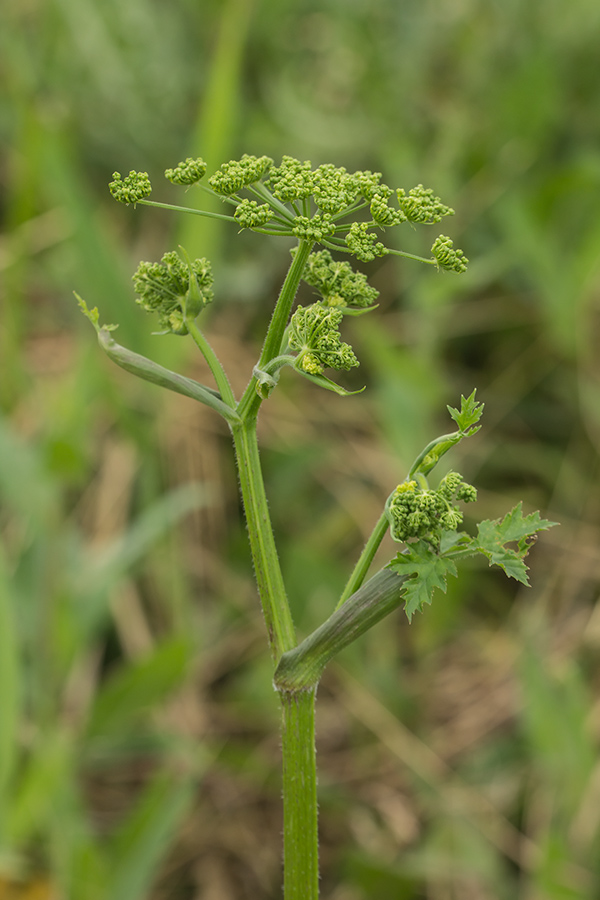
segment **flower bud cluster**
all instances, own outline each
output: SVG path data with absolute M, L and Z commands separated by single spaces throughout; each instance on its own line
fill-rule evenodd
M 291 318 L 288 333 L 288 344 L 291 349 L 298 351 L 297 367 L 310 374 L 320 375 L 325 367 L 340 370 L 345 370 L 360 365 L 350 345 L 341 341 L 339 327 L 344 314 L 336 309 L 328 308 L 319 303 L 312 305 L 298 308 Z
M 431 251 L 439 267 L 449 271 L 453 271 L 460 274 L 465 272 L 468 264 L 468 260 L 461 249 L 453 250 L 453 242 L 448 236 L 440 235 L 435 241 L 432 246 Z
M 354 271 L 348 262 L 334 260 L 328 250 L 322 250 L 310 254 L 303 275 L 304 280 L 319 291 L 326 305 L 331 307 L 368 308 L 374 304 L 379 296 L 379 292 L 367 282 L 366 274 Z
M 305 199 L 311 196 L 313 189 L 313 175 L 311 161 L 301 162 L 293 157 L 284 155 L 280 167 L 272 167 L 269 172 L 269 176 L 266 182 L 272 194 L 278 199 L 284 203 L 297 200 Z
M 321 241 L 335 232 L 335 227 L 330 213 L 315 214 L 312 218 L 305 216 L 296 216 L 293 221 L 292 231 L 293 235 L 299 238 L 317 242 Z
M 164 254 L 160 263 L 141 262 L 133 278 L 135 291 L 139 296 L 136 302 L 148 311 L 158 313 L 160 325 L 166 331 L 181 335 L 187 334 L 188 329 L 185 323 L 188 298 L 192 298 L 194 303 L 193 316 L 197 315 L 203 307 L 212 302 L 213 296 L 212 286 L 213 278 L 208 260 L 204 259 L 197 259 L 189 264 L 181 259 L 175 250 Z
M 450 472 L 442 480 L 436 490 L 421 488 L 415 480 L 401 483 L 392 494 L 387 506 L 387 514 L 393 539 L 399 542 L 404 542 L 410 539 L 424 538 L 437 545 L 440 541 L 443 531 L 455 531 L 463 520 L 463 515 L 454 501 L 473 502 L 477 499 L 477 490 L 471 485 L 466 483 L 458 473 Z
M 454 215 L 454 210 L 442 203 L 439 197 L 435 196 L 432 190 L 423 188 L 420 184 L 410 190 L 407 195 L 403 188 L 397 190 L 398 203 L 406 219 L 414 223 L 425 224 L 433 224 L 439 222 L 445 216 Z
M 332 164 L 325 164 L 318 167 L 312 174 L 312 195 L 316 204 L 319 209 L 332 214 L 341 212 L 355 202 L 357 194 L 357 187 L 352 177 L 344 167 L 337 168 Z
M 165 170 L 165 176 L 170 182 L 180 185 L 191 185 L 197 183 L 204 177 L 208 165 L 200 158 L 193 159 L 188 157 L 184 162 L 180 162 L 175 168 L 169 168 Z
M 147 173 L 131 170 L 124 180 L 119 172 L 113 173 L 113 181 L 109 183 L 109 189 L 112 196 L 119 202 L 127 204 L 135 203 L 149 196 L 152 190 L 152 187 Z
M 273 216 L 273 209 L 266 203 L 260 205 L 255 201 L 244 198 L 239 203 L 234 213 L 234 217 L 242 228 L 252 228 L 261 227 L 267 223 Z
M 228 196 L 233 195 L 242 189 L 259 181 L 272 165 L 274 160 L 267 156 L 258 157 L 244 154 L 241 159 L 223 163 L 209 179 L 210 186 L 216 193 Z
M 378 257 L 386 255 L 390 252 L 382 243 L 377 240 L 377 236 L 373 233 L 368 231 L 369 224 L 365 222 L 353 222 L 350 227 L 345 239 L 348 250 L 360 260 L 364 262 L 368 262 Z
M 388 199 L 392 192 L 389 188 L 383 186 L 373 196 L 370 203 L 370 212 L 373 219 L 378 225 L 386 227 L 398 225 L 407 220 L 407 217 L 401 209 L 397 210 L 392 209 L 388 204 Z

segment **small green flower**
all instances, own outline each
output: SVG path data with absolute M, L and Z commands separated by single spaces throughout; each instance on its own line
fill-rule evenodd
M 188 333 L 185 321 L 186 314 L 196 315 L 213 300 L 212 284 L 213 280 L 210 264 L 207 259 L 197 259 L 190 263 L 184 262 L 175 250 L 164 254 L 160 263 L 141 262 L 133 278 L 135 291 L 139 296 L 136 302 L 147 311 L 158 313 L 160 326 L 168 332 L 183 335 Z M 188 298 L 193 301 L 194 309 L 188 310 Z
M 152 190 L 151 184 L 147 173 L 131 170 L 124 180 L 119 172 L 113 173 L 113 181 L 109 183 L 109 190 L 114 199 L 125 204 L 135 203 L 149 196 Z
M 175 168 L 169 168 L 165 170 L 165 177 L 174 184 L 183 185 L 191 185 L 200 181 L 206 173 L 207 165 L 201 158 L 193 159 L 188 157 L 184 162 L 180 162 Z
M 290 348 L 297 351 L 298 367 L 309 374 L 320 375 L 325 367 L 339 370 L 345 370 L 360 365 L 350 345 L 341 341 L 339 326 L 343 318 L 343 313 L 335 309 L 329 309 L 318 303 L 310 306 L 299 307 L 292 316 L 289 327 L 288 342 Z
M 453 242 L 448 236 L 439 235 L 432 246 L 431 251 L 439 267 L 449 271 L 453 271 L 462 274 L 467 270 L 468 260 L 461 249 L 453 250 Z
M 430 224 L 438 222 L 445 216 L 454 215 L 454 210 L 442 203 L 439 197 L 435 196 L 432 190 L 423 188 L 420 184 L 410 190 L 408 196 L 403 188 L 396 191 L 400 208 L 407 219 L 413 223 Z

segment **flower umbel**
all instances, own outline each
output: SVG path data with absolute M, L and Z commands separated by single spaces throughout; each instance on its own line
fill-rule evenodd
M 302 279 L 318 290 L 327 306 L 345 308 L 358 308 L 362 309 L 372 307 L 379 295 L 379 291 L 369 285 L 365 273 L 354 271 L 347 261 L 334 260 L 328 250 L 322 250 L 310 254 Z
M 175 168 L 167 168 L 164 173 L 166 178 L 174 184 L 183 185 L 191 185 L 200 181 L 206 173 L 207 165 L 200 157 L 195 159 L 187 157 L 184 162 L 180 162 Z
M 350 345 L 341 341 L 339 326 L 343 318 L 343 313 L 336 309 L 329 309 L 318 303 L 305 307 L 299 307 L 291 318 L 288 336 L 288 344 L 291 349 L 298 351 L 296 367 L 312 375 L 320 375 L 326 367 L 338 370 L 347 370 L 360 364 Z
M 398 203 L 406 219 L 414 223 L 427 224 L 433 224 L 440 221 L 445 216 L 454 215 L 455 211 L 441 202 L 440 197 L 434 196 L 432 189 L 426 189 L 420 184 L 410 190 L 407 195 L 403 188 L 397 190 Z
M 424 538 L 434 545 L 439 545 L 443 532 L 456 530 L 463 520 L 463 514 L 453 501 L 474 502 L 477 497 L 477 491 L 473 486 L 465 482 L 459 473 L 450 472 L 442 480 L 436 490 L 421 487 L 416 480 L 404 482 L 398 486 L 389 499 L 386 509 L 392 538 L 399 542 L 405 542 L 410 539 Z
M 453 271 L 461 274 L 465 272 L 468 264 L 468 260 L 461 249 L 453 250 L 453 242 L 448 236 L 439 235 L 432 246 L 431 251 L 439 267 L 449 271 Z
M 149 196 L 152 190 L 152 187 L 147 173 L 131 170 L 124 180 L 119 172 L 113 173 L 113 181 L 109 183 L 109 189 L 112 196 L 119 202 L 127 204 L 135 203 Z
M 190 263 L 183 261 L 175 250 L 164 254 L 160 263 L 141 262 L 133 278 L 135 291 L 139 296 L 136 302 L 148 311 L 158 313 L 160 326 L 167 332 L 182 335 L 187 334 L 186 315 L 196 316 L 213 298 L 212 284 L 213 278 L 208 260 L 199 258 Z M 192 302 L 194 308 L 190 309 Z

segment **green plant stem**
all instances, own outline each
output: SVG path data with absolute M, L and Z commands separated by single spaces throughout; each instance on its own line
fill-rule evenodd
M 223 220 L 235 223 L 235 217 L 194 208 L 187 207 L 143 199 L 137 201 L 137 205 L 143 205 L 166 209 L 178 212 L 183 212 L 203 217 Z
M 364 548 L 346 585 L 338 603 L 336 609 L 340 608 L 350 596 L 358 590 L 363 583 L 376 552 L 388 530 L 389 524 L 385 510 L 384 510 L 374 528 Z
M 258 449 L 255 418 L 232 427 L 240 484 L 256 578 L 272 656 L 276 665 L 283 653 L 294 647 L 296 643 L 295 631 L 286 594 L 274 538 L 265 491 Z
M 215 391 L 193 380 L 172 371 L 116 343 L 112 337 L 112 333 L 105 328 L 99 328 L 98 333 L 98 341 L 109 358 L 122 368 L 140 378 L 198 401 L 210 407 L 219 413 L 231 424 L 240 422 L 237 412 L 222 400 Z
M 398 607 L 405 600 L 401 589 L 407 577 L 387 567 L 375 574 L 320 626 L 299 644 L 283 655 L 275 671 L 274 684 L 276 689 L 283 692 L 305 690 L 316 686 L 328 661 Z
M 318 900 L 319 893 L 318 874 L 318 824 L 314 714 L 316 687 L 308 690 L 280 692 L 282 711 L 283 804 L 284 814 L 284 900 Z
M 213 349 L 193 319 L 190 317 L 186 319 L 186 326 L 194 341 L 202 353 L 206 360 L 220 392 L 222 400 L 230 406 L 235 408 L 236 403 L 234 395 L 224 370 Z
M 283 339 L 289 320 L 293 304 L 306 263 L 314 245 L 314 242 L 300 240 L 279 295 L 264 342 L 260 358 L 257 367 L 263 370 L 272 359 L 280 354 Z M 254 375 L 248 385 L 238 406 L 238 412 L 241 418 L 245 420 L 256 416 L 262 399 L 256 393 L 257 379 Z

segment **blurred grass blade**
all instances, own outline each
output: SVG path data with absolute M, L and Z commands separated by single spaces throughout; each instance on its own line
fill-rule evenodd
M 0 546 L 0 766 L 0 839 L 2 835 L 5 812 L 8 808 L 7 793 L 17 753 L 17 729 L 20 706 L 20 698 L 19 639 L 16 631 L 13 610 L 13 599 L 7 569 L 1 544 Z
M 0 496 L 8 507 L 37 529 L 48 527 L 50 519 L 57 506 L 58 497 L 49 476 L 44 470 L 38 452 L 13 431 L 8 421 L 0 415 Z
M 186 640 L 172 639 L 163 643 L 147 658 L 117 671 L 107 682 L 100 692 L 91 710 L 87 729 L 88 737 L 107 736 L 133 730 L 139 722 L 140 716 L 161 701 L 181 683 L 186 674 L 191 655 L 190 643 Z
M 188 775 L 179 776 L 163 771 L 158 773 L 144 791 L 136 806 L 115 837 L 113 843 L 112 874 L 107 895 L 112 900 L 145 900 L 157 870 L 193 799 L 195 783 L 195 778 Z
M 240 106 L 240 77 L 254 0 L 228 0 L 222 7 L 218 38 L 207 86 L 201 105 L 201 113 L 198 120 L 195 133 L 191 140 L 191 155 L 200 156 L 206 161 L 210 173 L 233 154 L 234 132 Z M 194 216 L 185 216 L 182 222 L 177 242 L 188 249 L 192 255 L 201 254 L 216 262 L 224 224 Z M 222 203 L 203 194 L 202 207 L 211 211 L 222 211 Z
M 196 483 L 181 485 L 158 500 L 138 517 L 125 534 L 97 553 L 86 567 L 85 578 L 91 580 L 91 587 L 94 592 L 107 588 L 142 559 L 145 553 L 161 538 L 170 532 L 175 524 L 190 512 L 208 503 L 208 492 L 205 487 Z

